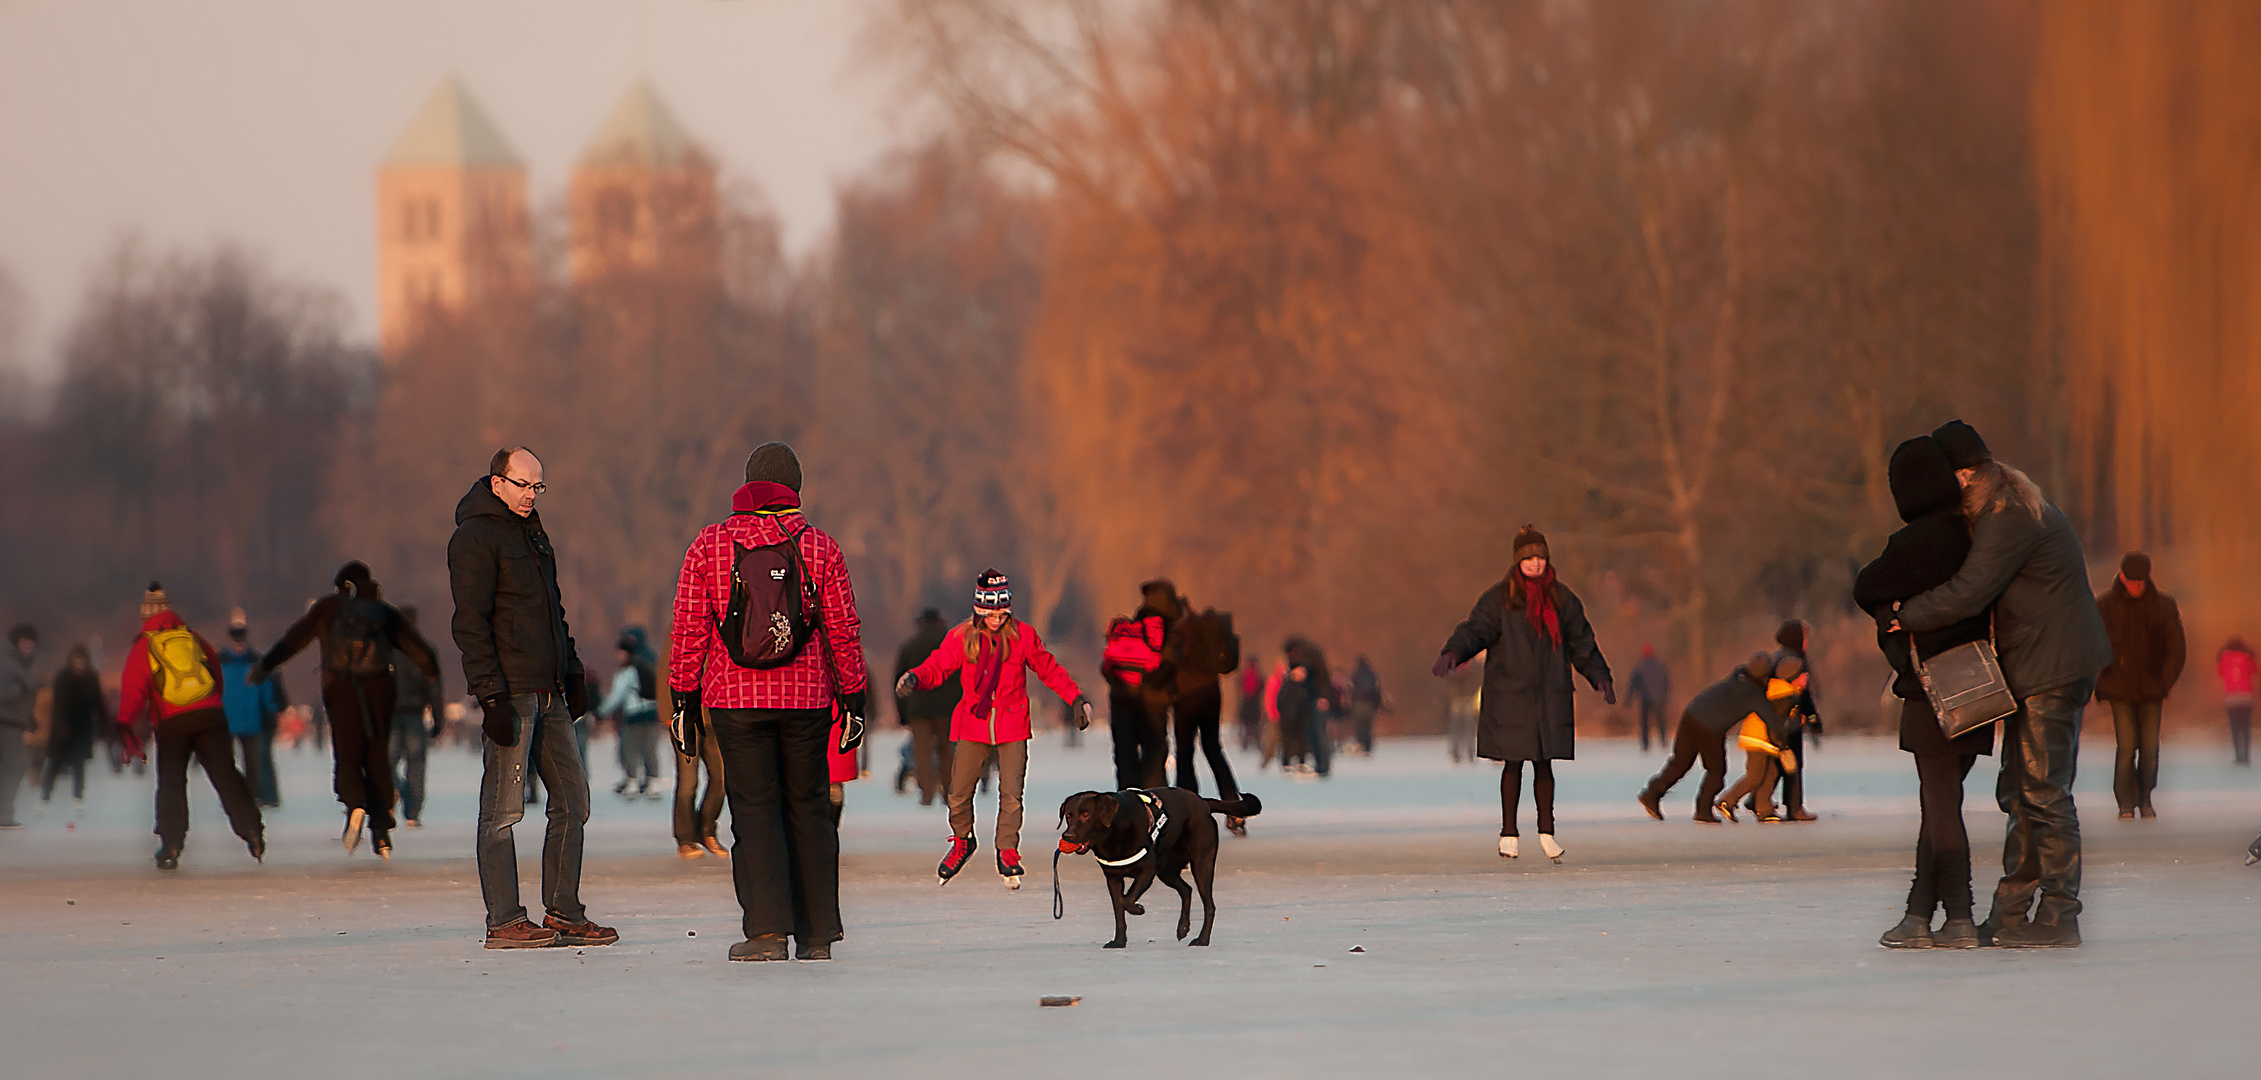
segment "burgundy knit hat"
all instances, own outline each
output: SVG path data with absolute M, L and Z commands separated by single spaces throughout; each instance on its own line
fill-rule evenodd
M 1513 544 L 1513 561 L 1519 563 L 1524 559 L 1532 557 L 1545 557 L 1552 560 L 1547 539 L 1533 524 L 1526 524 L 1516 534 Z

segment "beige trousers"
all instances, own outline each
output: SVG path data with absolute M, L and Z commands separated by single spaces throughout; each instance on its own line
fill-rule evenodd
M 984 772 L 989 754 L 994 750 L 998 759 L 998 812 L 995 839 L 997 849 L 1017 849 L 1024 817 L 1023 792 L 1029 752 L 1027 739 L 993 746 L 969 740 L 956 742 L 948 780 L 948 817 L 955 836 L 973 835 L 975 822 L 973 800 L 976 787 Z

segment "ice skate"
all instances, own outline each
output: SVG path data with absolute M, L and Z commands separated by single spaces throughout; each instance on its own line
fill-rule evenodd
M 999 849 L 996 858 L 998 871 L 1008 889 L 1017 891 L 1021 886 L 1024 872 L 1017 849 Z
M 1498 851 L 1500 857 L 1510 859 L 1519 858 L 1519 836 L 1503 836 L 1499 838 Z
M 160 846 L 155 855 L 155 866 L 162 871 L 177 871 L 178 867 L 179 850 L 168 846 Z
M 1552 834 L 1541 833 L 1538 837 L 1542 853 L 1555 863 L 1559 863 L 1565 850 L 1556 840 Z
M 373 853 L 382 860 L 390 861 L 392 854 L 392 845 L 389 835 L 389 831 L 384 829 L 374 829 L 371 833 L 371 844 Z
M 267 847 L 263 831 L 246 841 L 247 849 L 250 855 L 257 861 L 262 863 Z
M 1728 823 L 1739 823 L 1736 807 L 1731 803 L 1724 801 L 1719 801 L 1713 807 L 1714 815 Z
M 970 836 L 952 836 L 950 848 L 938 866 L 938 885 L 946 885 L 963 867 L 978 847 L 977 839 Z
M 341 843 L 349 854 L 357 850 L 361 840 L 367 812 L 359 807 L 348 810 L 345 827 L 341 835 Z
M 2257 836 L 2247 850 L 2246 865 L 2250 866 L 2261 862 L 2261 836 Z

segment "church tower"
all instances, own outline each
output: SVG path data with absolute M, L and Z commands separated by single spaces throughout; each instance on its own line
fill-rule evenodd
M 624 270 L 700 275 L 714 273 L 718 257 L 716 175 L 712 160 L 688 136 L 648 81 L 640 80 L 630 88 L 588 144 L 576 166 L 570 185 L 571 240 L 570 269 L 575 282 L 591 281 Z
M 389 355 L 411 343 L 430 310 L 459 310 L 493 293 L 526 284 L 532 269 L 526 166 L 460 82 L 451 75 L 425 102 L 379 166 L 377 188 L 379 345 Z

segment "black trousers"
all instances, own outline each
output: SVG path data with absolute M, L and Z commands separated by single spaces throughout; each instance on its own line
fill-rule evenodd
M 2120 811 L 2127 812 L 2150 808 L 2158 777 L 2161 721 L 2163 701 L 2128 702 L 2114 701 L 2108 703 L 2113 717 L 2116 741 L 2114 792 Z
M 1532 790 L 1537 813 L 1537 831 L 1544 836 L 1555 833 L 1555 779 L 1549 760 L 1532 760 Z M 1522 760 L 1503 761 L 1500 786 L 1503 826 L 1500 835 L 1504 837 L 1519 836 L 1517 821 L 1520 799 Z
M 1667 726 L 1667 715 L 1664 705 L 1660 702 L 1642 701 L 1639 706 L 1638 726 L 1641 750 L 1645 753 L 1650 749 L 1650 733 L 1653 726 L 1657 743 L 1661 748 L 1670 742 L 1670 732 Z
M 1661 799 L 1691 768 L 1700 757 L 1705 770 L 1695 802 L 1696 816 L 1702 818 L 1711 816 L 1713 803 L 1725 785 L 1726 753 L 1724 732 L 1715 732 L 1684 714 L 1675 733 L 1671 755 L 1662 770 L 1652 778 L 1645 792 L 1651 799 Z
M 2072 788 L 2075 778 L 2082 712 L 2093 691 L 2093 678 L 2021 698 L 2018 710 L 2003 720 L 2002 764 L 1997 784 L 1997 802 L 2009 818 L 2003 851 L 2004 874 L 1998 884 L 1988 922 L 1998 928 L 2028 921 L 2043 925 L 2069 926 L 2080 913 L 2081 837 Z
M 1111 737 L 1118 790 L 1155 788 L 1162 786 L 1167 748 L 1160 717 L 1149 717 L 1146 704 L 1136 691 L 1125 692 L 1111 687 L 1109 696 Z
M 1914 759 L 1919 781 L 1921 818 L 1914 873 L 1907 904 L 1907 914 L 1928 920 L 1937 908 L 1944 907 L 1947 919 L 1970 919 L 1973 911 L 1970 850 L 1962 812 L 1964 781 L 1976 761 L 1977 754 L 1916 754 Z
M 1196 741 L 1217 782 L 1220 799 L 1229 800 L 1237 798 L 1239 791 L 1221 743 L 1221 723 L 1222 703 L 1221 686 L 1211 685 L 1180 696 L 1173 706 L 1176 771 L 1176 787 L 1196 792 L 1200 791 L 1194 756 Z
M 156 833 L 167 848 L 181 849 L 189 828 L 189 808 L 186 788 L 187 772 L 192 756 L 203 769 L 219 797 L 235 835 L 247 841 L 263 833 L 261 814 L 245 781 L 233 762 L 233 750 L 223 711 L 213 708 L 175 715 L 158 722 L 154 735 L 158 773 L 156 792 Z
M 844 937 L 839 902 L 839 841 L 830 803 L 828 758 L 832 721 L 828 709 L 708 709 L 710 724 L 723 761 L 723 780 L 733 822 L 732 871 L 746 938 L 789 932 L 803 946 L 828 944 Z
M 331 741 L 335 762 L 334 789 L 341 806 L 366 810 L 370 828 L 389 831 L 396 826 L 392 812 L 396 793 L 391 770 L 391 721 L 397 688 L 391 673 L 354 676 L 323 673 L 323 698 L 332 726 Z
M 2250 764 L 2250 751 L 2253 705 L 2249 703 L 2227 705 L 2226 711 L 2233 752 L 2233 759 L 2236 764 L 2245 765 Z

